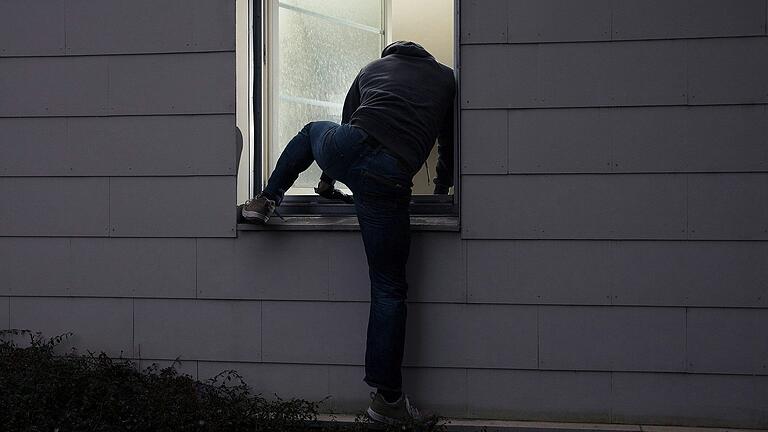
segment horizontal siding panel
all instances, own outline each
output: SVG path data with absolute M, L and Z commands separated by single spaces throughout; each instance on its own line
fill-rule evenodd
M 208 177 L 118 177 L 110 179 L 109 192 L 110 235 L 118 237 L 233 237 L 235 233 L 236 214 L 235 207 L 235 188 L 236 184 L 234 176 L 210 176 Z
M 498 108 L 570 107 L 636 106 L 767 103 L 768 97 L 768 57 L 761 55 L 768 47 L 768 38 L 763 37 L 712 39 L 610 42 L 503 45 L 466 45 L 462 47 L 462 107 L 471 109 Z
M 686 238 L 685 177 L 675 174 L 645 175 L 616 175 L 556 175 L 496 176 L 465 176 L 463 180 L 462 233 L 464 238 L 592 239 L 601 238 L 628 239 L 657 239 Z
M 764 0 L 623 0 L 613 1 L 612 39 L 660 39 L 741 36 L 765 35 L 765 21 L 766 5 Z
M 193 115 L 189 116 L 161 116 L 68 118 L 68 146 L 71 173 L 82 175 L 213 175 L 234 175 L 236 158 L 235 125 L 234 115 Z
M 688 78 L 689 98 L 690 104 L 749 103 L 768 103 L 768 37 L 752 38 L 718 39 L 688 41 Z
M 0 175 L 5 176 L 61 176 L 70 175 L 72 158 L 67 141 L 68 118 L 0 118 Z M 79 157 L 87 157 L 87 155 L 79 155 Z
M 525 109 L 508 111 L 509 121 L 508 164 L 510 173 L 553 172 L 607 172 L 611 170 L 611 150 L 610 129 L 603 109 L 589 108 L 585 109 Z M 484 110 L 467 112 L 485 112 Z M 462 123 L 462 130 L 467 126 Z
M 623 108 L 606 110 L 603 125 L 611 131 L 611 152 L 613 161 L 612 170 L 618 172 L 662 171 L 703 171 L 707 172 L 728 171 L 768 171 L 768 147 L 765 142 L 768 135 L 768 111 L 764 105 L 745 105 L 741 106 L 701 106 L 679 107 Z
M 110 71 L 110 114 L 192 114 L 235 113 L 235 52 L 222 52 L 210 53 L 128 56 L 109 57 Z
M 539 367 L 543 369 L 576 370 L 668 371 L 685 371 L 685 308 L 656 308 L 565 306 L 539 306 Z
M 689 309 L 687 313 L 687 330 L 686 339 L 688 364 L 687 369 L 691 372 L 768 375 L 768 309 L 754 309 L 750 310 L 740 309 L 702 308 L 700 309 Z
M 462 108 L 501 108 L 654 105 L 677 105 L 686 103 L 686 84 L 685 41 L 644 41 L 638 42 L 583 43 L 530 45 L 491 45 L 462 47 Z M 489 82 L 497 83 L 488 87 Z
M 197 258 L 197 294 L 199 298 L 240 299 L 319 300 L 328 300 L 329 254 L 327 243 L 331 237 L 330 233 L 320 232 L 288 232 L 262 231 L 260 232 L 240 232 L 237 238 L 229 239 L 199 239 Z
M 612 0 L 590 0 L 573 2 L 554 0 L 516 0 L 509 2 L 508 11 L 508 42 L 515 43 L 542 42 L 577 41 L 609 40 L 611 31 L 611 9 Z
M 0 93 L 6 96 L 0 100 L 0 117 L 53 116 L 88 116 L 134 114 L 191 114 L 234 113 L 235 93 L 234 51 L 217 53 L 167 54 L 132 56 L 42 57 L 20 58 L 0 58 Z
M 112 54 L 220 50 L 235 50 L 235 0 L 205 0 L 135 0 L 128 2 L 117 0 L 102 0 L 95 3 L 89 0 L 68 0 L 66 11 L 67 35 L 67 54 Z
M 404 362 L 405 366 L 535 368 L 537 351 L 536 307 L 516 306 L 448 304 L 410 304 L 408 308 L 408 324 Z M 363 365 L 369 304 L 358 302 L 264 302 L 263 317 L 264 361 L 284 363 L 298 362 L 307 363 Z M 457 327 L 455 323 L 468 323 Z M 294 341 L 286 345 L 285 340 Z
M 61 55 L 65 53 L 65 24 L 63 19 L 65 7 L 65 0 L 31 1 L 25 0 L 5 0 L 0 3 L 0 56 L 29 55 Z
M 425 304 L 409 308 L 408 326 L 404 364 L 418 366 L 500 368 L 535 368 L 537 353 L 536 307 L 525 306 L 473 305 L 450 305 Z
M 160 359 L 205 360 L 232 361 L 248 361 L 257 362 L 261 360 L 261 302 L 245 301 L 225 301 L 162 299 L 135 299 L 134 342 L 137 356 Z
M 691 239 L 718 239 L 763 240 L 768 239 L 768 173 L 742 173 L 738 174 L 691 174 L 688 181 L 688 226 Z
M 469 45 L 460 47 L 462 67 L 460 83 L 461 108 L 493 108 L 534 107 L 540 105 L 539 76 L 539 45 Z
M 0 237 L 0 261 L 6 264 L 0 270 L 0 280 L 4 281 L 0 289 L 0 294 L 19 296 L 65 296 L 69 295 L 103 297 L 195 297 L 195 240 L 169 238 L 151 239 L 34 237 Z M 45 271 L 40 271 L 41 263 L 45 263 Z
M 518 0 L 512 1 L 497 0 L 492 1 L 462 1 L 461 44 L 564 42 L 727 37 L 765 35 L 766 8 L 764 0 L 598 0 L 574 2 L 559 2 L 555 0 Z
M 461 115 L 461 144 L 462 148 L 461 163 L 461 173 L 466 174 L 504 174 L 508 172 L 507 144 L 511 127 L 508 127 L 508 113 L 503 110 L 462 110 Z
M 604 241 L 521 241 L 473 240 L 467 242 L 467 285 L 469 302 L 484 303 L 573 304 L 610 304 L 609 243 Z
M 57 347 L 56 351 L 61 354 L 71 352 L 72 347 L 77 348 L 79 353 L 85 354 L 88 349 L 98 354 L 101 350 L 111 357 L 133 357 L 132 343 L 133 333 L 133 299 L 34 297 L 11 297 L 10 304 L 11 328 L 28 329 L 34 332 L 40 331 L 45 339 L 69 332 L 74 334 Z M 29 341 L 25 337 L 20 340 Z
M 768 171 L 768 147 L 765 140 L 768 135 L 768 110 L 765 105 L 743 105 L 739 106 L 709 106 L 537 109 L 510 110 L 508 136 L 509 172 L 514 173 L 664 172 L 707 172 Z M 492 153 L 503 156 L 504 150 L 498 144 L 503 134 L 497 129 L 492 133 L 498 136 L 481 136 L 467 143 L 464 158 L 481 159 L 485 164 L 476 163 L 471 171 L 465 169 L 464 174 L 496 174 L 498 170 L 489 163 Z M 464 119 L 462 130 L 478 125 L 489 124 L 499 111 L 472 110 L 463 112 Z M 493 124 L 496 128 L 504 126 L 497 121 Z
M 0 297 L 0 329 L 10 329 L 10 316 L 9 312 L 10 302 L 10 297 Z
M 0 117 L 12 117 L 66 115 L 74 116 L 85 115 L 104 115 L 109 113 L 109 65 L 106 57 L 35 57 L 31 58 L 0 58 L 0 92 L 3 96 L 0 100 Z
M 467 243 L 467 263 L 468 297 L 470 302 L 485 303 L 522 303 L 533 304 L 592 305 L 607 304 L 637 306 L 703 306 L 768 307 L 768 242 L 718 241 L 650 241 L 472 240 Z
M 3 204 L 0 208 L 0 235 L 7 236 L 106 236 L 109 232 L 109 187 L 107 178 L 27 178 L 19 177 L 7 178 L 0 177 L 0 200 Z
M 195 240 L 172 238 L 150 239 L 114 238 L 71 238 L 70 267 L 71 278 L 69 295 L 124 297 L 129 296 L 195 298 Z
M 42 296 L 65 296 L 70 286 L 71 275 L 70 248 L 70 239 L 45 237 L 34 238 L 16 237 L 0 237 L 0 260 L 3 264 L 0 268 L 0 294 L 6 295 L 27 296 L 37 295 Z
M 460 4 L 460 15 L 461 43 L 503 43 L 507 41 L 507 28 L 509 0 L 463 0 L 459 2 Z
M 767 428 L 768 422 L 768 377 L 725 375 L 650 373 L 613 373 L 613 394 L 611 407 L 612 421 L 618 423 L 634 423 L 672 425 L 713 426 L 720 427 Z
M 0 118 L 0 136 L 5 144 L 0 149 L 0 175 L 11 176 L 111 176 L 182 175 L 235 175 L 235 121 L 233 115 L 188 116 L 85 117 L 61 118 Z
M 606 423 L 610 422 L 611 380 L 610 373 L 606 372 L 540 371 L 526 370 L 490 370 L 468 369 L 468 394 L 469 414 L 470 418 L 583 422 L 593 422 Z
M 235 0 L 222 1 L 218 0 L 139 0 L 128 3 L 118 0 L 107 0 L 95 2 L 88 0 L 51 0 L 43 2 L 32 2 L 21 0 L 6 0 L 0 6 L 0 56 L 44 56 L 175 52 L 235 50 Z
M 208 298 L 238 298 L 286 300 L 370 301 L 370 283 L 365 252 L 359 232 L 261 232 L 239 232 L 237 239 L 199 239 L 198 244 L 198 296 Z M 408 272 L 409 287 L 408 300 L 415 302 L 464 302 L 466 297 L 464 278 L 463 246 L 457 233 L 413 233 Z M 304 269 L 297 273 L 296 268 Z
M 467 370 L 455 368 L 422 368 L 406 367 L 401 370 L 409 399 L 422 410 L 429 412 L 438 412 L 444 416 L 450 416 L 465 418 L 467 410 Z M 330 365 L 329 370 L 329 392 L 332 408 L 337 412 L 355 413 L 370 403 L 369 394 L 372 388 L 363 382 L 364 370 L 363 366 L 348 366 Z
M 721 306 L 768 307 L 768 242 L 718 241 L 623 241 L 612 243 L 610 265 L 612 285 L 611 289 L 612 303 L 617 304 L 659 306 Z
M 263 325 L 262 329 L 263 357 L 264 362 L 295 363 L 306 363 L 363 364 L 365 340 L 369 306 L 365 303 L 348 303 L 276 302 L 264 301 L 263 306 Z

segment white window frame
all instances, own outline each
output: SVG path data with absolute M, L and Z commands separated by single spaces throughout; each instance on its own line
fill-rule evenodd
M 278 102 L 277 94 L 271 80 L 278 72 L 277 51 L 275 47 L 278 38 L 275 30 L 279 19 L 279 0 L 250 0 L 250 30 L 254 29 L 255 8 L 259 8 L 259 15 L 258 40 L 249 50 L 253 61 L 257 58 L 261 61 L 257 73 L 252 60 L 250 69 L 253 101 L 249 141 L 250 154 L 246 156 L 250 166 L 249 175 L 249 196 L 264 187 L 269 173 L 269 162 L 267 150 L 271 144 L 273 131 L 276 126 L 276 118 L 272 114 L 272 108 Z M 454 193 L 448 196 L 414 195 L 414 201 L 411 207 L 411 214 L 438 215 L 459 215 L 459 158 L 460 148 L 459 112 L 458 103 L 454 118 Z M 281 206 L 281 214 L 329 215 L 354 213 L 354 207 L 348 204 L 323 202 L 317 195 L 287 195 Z M 456 101 L 460 100 L 458 81 L 460 59 L 459 42 L 459 0 L 454 0 L 454 67 L 457 77 L 457 88 Z M 382 0 L 382 15 L 381 49 L 385 48 L 387 41 L 387 35 L 391 33 L 391 0 Z M 328 16 L 312 11 L 307 11 L 315 16 L 321 16 L 334 21 L 346 21 L 335 17 Z M 353 23 L 356 27 L 361 24 Z M 295 10 L 295 6 L 288 5 Z M 261 96 L 268 93 L 268 97 Z

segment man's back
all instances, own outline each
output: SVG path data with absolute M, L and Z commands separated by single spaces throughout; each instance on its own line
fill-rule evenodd
M 342 122 L 361 127 L 382 144 L 400 156 L 411 168 L 414 173 L 422 166 L 438 137 L 440 142 L 440 160 L 437 171 L 439 182 L 450 186 L 452 182 L 453 105 L 455 90 L 455 79 L 452 69 L 438 62 L 418 44 L 411 42 L 395 42 L 383 50 L 382 58 L 372 61 L 361 70 L 351 87 L 344 104 Z

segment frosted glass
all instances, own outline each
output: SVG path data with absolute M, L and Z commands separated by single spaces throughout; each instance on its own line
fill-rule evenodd
M 305 9 L 313 12 L 379 29 L 381 29 L 381 15 L 382 9 L 381 0 L 282 0 L 280 3 Z
M 291 138 L 308 122 L 322 120 L 340 122 L 344 99 L 354 78 L 363 66 L 380 55 L 382 35 L 291 9 L 280 7 L 279 13 L 277 53 L 278 68 L 274 83 L 277 94 L 277 128 L 270 150 L 270 165 L 273 169 L 279 154 Z M 357 20 L 369 19 L 365 24 L 372 23 L 381 28 L 380 1 L 328 1 L 292 0 L 285 2 L 303 7 L 319 9 L 320 4 L 330 6 L 322 12 L 327 14 L 345 11 L 345 17 L 353 17 Z M 320 169 L 315 164 L 300 176 L 294 188 L 308 188 L 316 185 L 320 175 Z M 375 2 L 376 8 L 369 7 Z M 298 193 L 295 189 L 288 193 Z

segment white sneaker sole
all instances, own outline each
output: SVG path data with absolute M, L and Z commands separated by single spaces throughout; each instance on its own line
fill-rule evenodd
M 253 211 L 248 211 L 244 209 L 242 211 L 242 215 L 246 220 L 253 221 L 267 222 L 269 218 L 269 217 L 261 213 Z
M 396 425 L 402 423 L 396 419 L 385 416 L 375 412 L 370 406 L 367 410 L 367 415 L 375 421 L 391 425 Z

